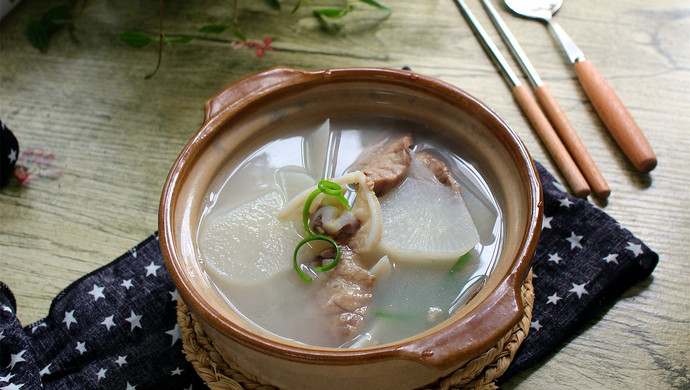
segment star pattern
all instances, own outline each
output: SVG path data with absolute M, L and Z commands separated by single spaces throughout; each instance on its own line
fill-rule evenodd
M 504 376 L 514 375 L 531 366 L 530 359 L 539 358 L 555 350 L 574 332 L 575 320 L 586 318 L 597 308 L 603 296 L 617 294 L 636 281 L 652 272 L 659 257 L 601 209 L 593 205 L 586 200 L 573 197 L 537 163 L 543 185 L 544 206 L 539 243 L 532 263 L 533 283 L 536 298 L 534 304 L 530 326 L 531 332 L 520 348 Z M 639 259 L 643 257 L 649 262 L 647 266 Z
M 567 197 L 565 197 L 559 200 L 559 202 L 561 207 L 565 207 L 568 208 L 573 204 L 575 204 Z
M 547 304 L 550 304 L 557 305 L 558 301 L 562 299 L 555 291 L 553 294 L 554 295 L 549 296 L 547 302 Z
M 50 367 L 52 363 L 50 363 L 42 369 L 41 370 L 39 373 L 40 377 L 42 377 L 45 375 L 49 375 L 51 374 Z
M 125 356 L 117 356 L 119 357 L 115 360 L 115 364 L 116 364 L 120 367 L 124 366 L 123 365 L 127 364 L 127 360 L 126 362 L 127 355 L 123 355 Z
M 603 258 L 604 262 L 605 260 L 607 264 L 612 262 L 618 264 L 619 264 L 617 258 L 618 258 L 618 254 L 609 254 Z
M 4 320 L 16 316 L 14 307 L 0 303 L 0 390 L 51 388 L 63 387 L 62 381 L 79 383 L 81 388 L 124 390 L 140 389 L 153 387 L 175 390 L 204 388 L 203 382 L 183 354 L 181 344 L 181 330 L 177 323 L 176 311 L 179 293 L 165 268 L 156 235 L 152 235 L 147 241 L 129 251 L 109 265 L 75 282 L 54 299 L 48 318 L 21 329 L 17 320 Z M 0 298 L 4 298 L 5 289 L 0 288 Z M 148 358 L 155 353 L 155 361 Z M 16 343 L 20 339 L 28 342 Z
M 631 251 L 634 256 L 635 257 L 636 257 L 643 253 L 642 247 L 640 244 L 636 244 L 631 242 L 628 242 L 626 248 L 624 248 L 630 251 Z
M 171 336 L 172 336 L 172 340 L 171 345 L 174 345 L 176 341 L 178 341 L 181 337 L 181 331 L 178 324 L 175 324 L 174 328 L 170 330 L 165 332 L 167 334 Z
M 128 291 L 130 287 L 134 287 L 133 286 L 131 279 L 123 279 L 122 283 L 120 285 L 124 287 L 125 287 Z
M 542 230 L 545 229 L 551 229 L 551 222 L 553 219 L 553 217 L 548 217 L 544 216 L 542 222 Z
M 157 276 L 157 270 L 162 267 L 157 265 L 152 261 L 148 266 L 144 267 L 146 270 L 146 276 L 151 276 L 149 275 Z
M 87 351 L 85 344 L 85 342 L 77 342 L 77 344 L 75 348 L 79 353 L 81 355 Z
M 539 321 L 540 320 L 535 320 L 537 321 L 532 321 L 530 325 L 530 328 L 535 329 L 537 331 L 539 331 L 542 327 L 542 326 Z
M 126 318 L 125 320 L 131 323 L 131 331 L 132 331 L 136 328 L 141 328 L 140 319 L 141 321 L 142 315 L 136 315 L 133 310 L 132 312 L 131 310 L 130 317 Z
M 105 298 L 105 295 L 103 293 L 104 288 L 103 286 L 99 286 L 95 283 L 92 290 L 87 293 L 91 295 L 94 297 L 94 301 L 98 301 L 98 299 L 103 298 Z
M 588 292 L 584 287 L 587 283 L 578 284 L 572 283 L 572 288 L 568 291 L 577 294 L 579 300 L 584 294 L 588 294 Z
M 14 149 L 10 149 L 10 151 L 7 157 L 11 165 L 13 163 L 17 160 L 17 155 L 18 151 Z
M 566 241 L 570 242 L 570 249 L 572 250 L 576 248 L 582 248 L 582 246 L 580 242 L 583 238 L 583 236 L 581 236 L 577 235 L 573 232 L 572 231 L 570 237 L 566 238 Z
M 23 357 L 23 356 L 26 352 L 26 350 L 22 350 L 16 354 L 11 354 L 10 357 L 10 362 L 8 366 L 11 371 L 14 368 L 17 363 L 25 362 L 26 361 Z
M 71 324 L 76 323 L 78 321 L 74 318 L 74 314 L 75 310 L 70 310 L 72 311 L 66 311 L 64 315 L 64 318 L 62 322 L 66 324 L 67 329 L 70 329 Z
M 553 253 L 548 255 L 548 260 L 549 262 L 553 262 L 557 264 L 559 264 L 561 260 L 564 260 L 557 254 L 559 253 Z
M 19 390 L 25 385 L 23 384 L 19 384 L 19 385 L 12 383 L 9 384 L 9 385 L 1 387 L 0 390 Z
M 109 332 L 112 326 L 113 327 L 115 326 L 114 319 L 113 321 L 114 315 L 112 315 L 107 317 L 100 323 L 100 324 L 105 326 Z

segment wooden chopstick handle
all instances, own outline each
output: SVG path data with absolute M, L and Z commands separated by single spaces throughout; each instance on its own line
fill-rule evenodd
M 576 164 L 568 152 L 541 109 L 537 101 L 532 94 L 530 89 L 524 85 L 518 85 L 513 88 L 513 94 L 535 129 L 539 137 L 571 188 L 575 196 L 583 198 L 587 196 L 590 192 L 590 188 Z
M 585 92 L 602 121 L 623 151 L 639 172 L 649 172 L 657 166 L 657 158 L 646 138 L 624 105 L 603 77 L 590 61 L 584 59 L 574 63 L 575 72 Z
M 604 199 L 608 197 L 611 191 L 609 186 L 587 150 L 577 134 L 575 130 L 550 90 L 546 85 L 542 85 L 535 88 L 535 94 L 538 101 L 546 113 L 558 135 L 593 191 L 597 197 Z

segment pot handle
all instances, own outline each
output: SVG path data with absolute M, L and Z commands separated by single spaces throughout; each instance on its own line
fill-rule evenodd
M 235 82 L 211 98 L 205 103 L 204 110 L 204 123 L 208 123 L 211 119 L 223 111 L 232 108 L 245 101 L 250 100 L 245 98 L 262 95 L 279 88 L 286 84 L 292 84 L 296 83 L 300 80 L 306 81 L 316 76 L 319 72 L 310 72 L 284 67 L 275 67 L 247 77 Z
M 445 370 L 455 365 L 466 356 L 479 356 L 491 348 L 517 324 L 523 316 L 523 304 L 520 285 L 515 289 L 515 280 L 519 275 L 513 273 L 494 293 L 487 298 L 488 302 L 482 305 L 482 309 L 467 315 L 451 329 L 421 339 L 402 348 L 401 353 L 411 359 L 418 361 L 426 366 L 441 370 Z M 488 333 L 494 336 L 487 340 L 485 335 Z

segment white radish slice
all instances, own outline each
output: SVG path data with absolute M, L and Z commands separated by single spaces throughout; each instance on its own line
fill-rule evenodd
M 463 255 L 476 246 L 479 241 L 477 230 L 460 193 L 438 182 L 428 170 L 417 161 L 413 159 L 408 176 L 400 185 L 379 200 L 383 219 L 383 232 L 379 246 L 383 253 L 387 254 L 393 262 L 418 266 L 432 266 L 451 267 Z
M 243 204 L 213 219 L 199 234 L 199 254 L 206 270 L 214 280 L 225 280 L 230 283 L 246 285 L 259 283 L 282 271 L 293 267 L 292 255 L 296 246 L 302 238 L 293 220 L 279 220 L 275 217 L 285 204 L 278 192 L 270 192 L 254 200 Z

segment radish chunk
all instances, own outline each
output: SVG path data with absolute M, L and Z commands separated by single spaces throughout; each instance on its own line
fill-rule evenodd
M 379 246 L 382 252 L 387 254 L 392 262 L 417 266 L 437 266 L 450 268 L 459 258 L 477 245 L 479 241 L 477 230 L 459 191 L 451 186 L 442 185 L 432 173 L 417 160 L 413 159 L 408 176 L 398 187 L 379 199 L 381 208 L 383 231 Z
M 206 270 L 215 280 L 223 280 L 231 284 L 243 285 L 259 283 L 280 272 L 292 268 L 291 253 L 302 238 L 297 229 L 293 220 L 279 220 L 274 217 L 285 204 L 278 192 L 270 192 L 252 201 L 247 202 L 228 212 L 217 216 L 199 234 L 199 251 Z

